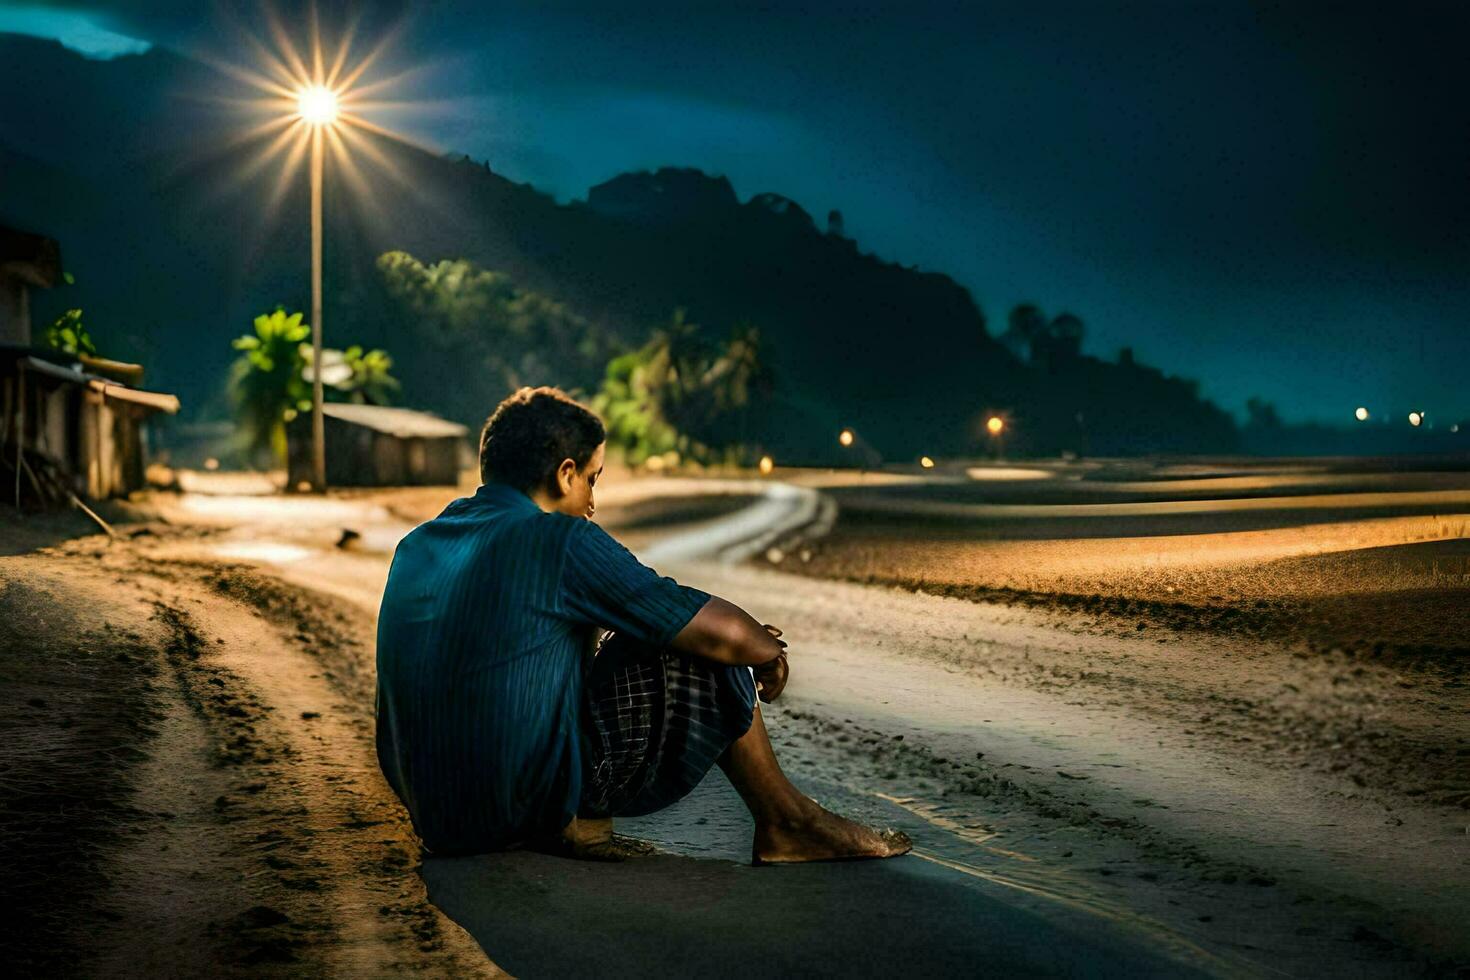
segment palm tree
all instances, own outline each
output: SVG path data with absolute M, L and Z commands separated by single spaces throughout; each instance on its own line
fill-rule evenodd
M 75 356 L 83 354 L 97 357 L 97 350 L 89 333 L 82 323 L 82 309 L 69 309 L 59 316 L 47 327 L 45 336 L 48 346 L 63 353 Z
M 1038 349 L 1038 343 L 1045 335 L 1047 328 L 1046 320 L 1041 310 L 1035 304 L 1023 303 L 1013 308 L 1008 317 L 1008 329 L 1000 338 L 1001 342 L 1009 348 L 1020 360 L 1034 360 Z
M 722 411 L 738 411 L 747 407 L 753 396 L 769 394 L 772 386 L 770 371 L 761 358 L 761 340 L 759 328 L 746 322 L 735 327 L 723 350 L 704 373 L 701 383 L 712 391 L 718 408 Z
M 1080 354 L 1080 350 L 1085 334 L 1085 326 L 1081 318 L 1069 312 L 1063 312 L 1053 319 L 1048 329 L 1048 333 L 1053 355 L 1065 358 L 1077 358 Z
M 603 384 L 593 404 L 608 423 L 609 441 L 626 449 L 629 461 L 636 464 L 649 457 L 676 449 L 682 457 L 711 462 L 738 442 L 744 413 L 753 396 L 770 393 L 771 379 L 760 359 L 759 330 L 747 324 L 737 328 L 727 343 L 718 348 L 701 339 L 698 326 L 687 321 L 684 310 L 678 309 L 666 326 L 656 331 L 642 349 L 611 360 Z
M 336 388 L 346 394 L 348 401 L 360 404 L 389 405 L 401 387 L 399 381 L 390 374 L 393 363 L 392 357 L 381 348 L 365 352 L 361 346 L 353 345 L 342 352 L 343 362 L 351 372 L 350 377 Z
M 268 452 L 273 463 L 283 463 L 286 457 L 285 424 L 299 412 L 311 410 L 311 391 L 302 371 L 304 361 L 301 349 L 310 332 L 309 325 L 302 323 L 303 313 L 288 314 L 279 305 L 273 313 L 258 316 L 253 320 L 254 332 L 233 340 L 232 346 L 243 353 L 232 365 L 229 387 L 246 449 L 255 456 Z
M 386 351 L 378 349 L 365 352 L 360 345 L 353 345 L 344 351 L 325 347 L 322 353 L 322 380 L 327 401 L 388 406 L 401 385 L 390 373 L 393 361 Z M 315 379 L 314 356 L 309 344 L 301 344 L 303 380 L 310 385 Z

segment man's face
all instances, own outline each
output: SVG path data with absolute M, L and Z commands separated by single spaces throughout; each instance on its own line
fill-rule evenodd
M 559 512 L 578 517 L 590 518 L 595 514 L 594 491 L 595 485 L 602 473 L 605 455 L 605 444 L 600 444 L 591 455 L 585 467 L 578 470 L 573 466 L 564 468 L 563 473 L 558 474 L 562 492 L 556 508 Z

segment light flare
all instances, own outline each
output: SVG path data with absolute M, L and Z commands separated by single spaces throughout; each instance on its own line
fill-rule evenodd
M 310 124 L 320 126 L 330 125 L 336 122 L 339 116 L 339 99 L 337 93 L 323 85 L 311 85 L 302 89 L 297 95 L 297 109 L 299 117 Z
M 400 161 L 384 149 L 390 144 L 409 146 L 437 155 L 437 150 L 379 123 L 420 113 L 425 105 L 438 115 L 444 111 L 440 104 L 391 97 L 395 93 L 421 88 L 428 65 L 398 65 L 386 70 L 391 49 L 408 25 L 405 19 L 368 39 L 359 29 L 360 18 L 349 18 L 325 30 L 313 5 L 297 25 L 266 6 L 260 24 L 247 24 L 240 11 L 221 10 L 234 40 L 235 54 L 194 50 L 189 53 L 233 84 L 233 90 L 189 94 L 240 117 L 240 125 L 213 138 L 199 163 L 229 159 L 235 171 L 228 182 L 215 182 L 204 192 L 211 197 L 225 197 L 251 186 L 268 164 L 282 164 L 284 172 L 265 192 L 267 206 L 252 237 L 263 242 L 285 197 L 307 162 L 314 134 L 322 136 L 330 170 L 345 175 L 353 206 L 366 218 L 377 223 L 386 217 L 378 199 L 378 177 L 385 176 L 427 210 L 436 208 L 424 189 L 412 185 Z

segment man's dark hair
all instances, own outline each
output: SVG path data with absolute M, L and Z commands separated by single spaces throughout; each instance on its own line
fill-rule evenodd
M 592 412 L 557 388 L 544 387 L 522 388 L 501 402 L 486 422 L 480 438 L 480 468 L 482 481 L 505 483 L 527 493 L 550 485 L 563 459 L 573 459 L 580 470 L 586 466 L 596 448 L 605 440 L 606 430 L 601 420 Z

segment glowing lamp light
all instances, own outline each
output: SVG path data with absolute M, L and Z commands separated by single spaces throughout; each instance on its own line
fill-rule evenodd
M 839 443 L 845 447 L 850 447 L 854 442 L 855 436 L 851 429 L 843 429 L 840 433 L 838 439 Z
M 1369 417 L 1369 410 L 1365 407 L 1358 407 L 1354 413 L 1355 417 L 1358 421 L 1366 421 Z
M 772 473 L 774 469 L 774 461 L 771 456 L 767 455 L 761 457 L 758 464 L 759 472 L 763 475 L 768 475 Z
M 337 93 L 327 87 L 319 85 L 312 85 L 301 90 L 297 97 L 298 115 L 310 125 L 328 125 L 336 121 L 339 109 Z
M 934 460 L 930 457 L 926 455 L 921 457 L 919 462 L 921 466 L 926 469 L 933 468 L 935 465 Z
M 1408 418 L 1410 425 L 1416 427 L 1421 425 L 1423 421 L 1423 413 L 1415 411 L 1417 412 L 1410 412 Z
M 1003 419 L 998 416 L 992 416 L 987 420 L 986 427 L 990 435 L 995 436 L 999 436 L 1004 429 L 1005 423 Z
M 366 79 L 395 36 L 391 33 L 369 48 L 353 49 L 353 23 L 347 19 L 332 51 L 324 47 L 315 5 L 286 5 L 308 7 L 309 47 L 298 49 L 292 38 L 300 35 L 266 6 L 263 12 L 269 38 L 256 37 L 241 25 L 242 49 L 259 64 L 235 64 L 204 54 L 205 63 L 253 91 L 249 99 L 220 99 L 227 105 L 256 107 L 249 126 L 231 145 L 250 149 L 248 158 L 240 153 L 243 173 L 252 175 L 277 155 L 285 157 L 269 207 L 273 210 L 286 198 L 285 192 L 302 168 L 308 171 L 310 191 L 310 349 L 322 369 L 311 378 L 311 490 L 322 491 L 327 486 L 324 411 L 325 363 L 323 359 L 323 192 L 327 156 L 332 157 L 334 181 L 341 180 L 361 201 L 371 203 L 375 195 L 353 154 L 368 158 L 394 178 L 401 178 L 391 159 L 373 144 L 385 140 L 408 145 L 412 142 L 361 115 L 412 105 L 386 99 L 399 76 Z

